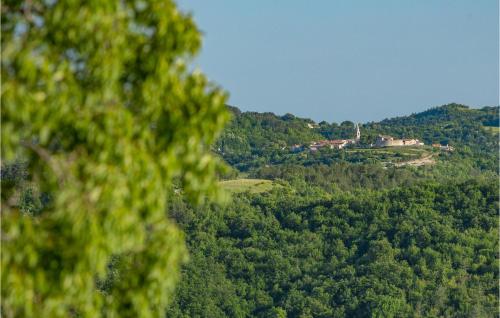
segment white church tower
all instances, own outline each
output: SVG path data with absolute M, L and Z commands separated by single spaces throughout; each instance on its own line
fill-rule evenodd
M 358 142 L 360 141 L 360 138 L 361 134 L 360 133 L 359 124 L 356 124 L 356 136 L 355 141 Z

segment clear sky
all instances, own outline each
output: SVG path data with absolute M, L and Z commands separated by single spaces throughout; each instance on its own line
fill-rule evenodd
M 364 122 L 418 112 L 434 106 L 455 102 L 476 107 L 499 104 L 499 0 L 251 0 L 247 1 L 223 0 L 179 0 L 181 10 L 192 13 L 199 27 L 205 33 L 202 52 L 195 62 L 209 78 L 230 92 L 229 103 L 246 111 L 273 112 L 280 114 L 290 113 L 318 121 L 339 122 L 346 120 Z

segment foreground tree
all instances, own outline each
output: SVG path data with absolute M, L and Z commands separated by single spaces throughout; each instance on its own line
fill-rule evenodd
M 187 257 L 181 232 L 165 217 L 166 200 L 174 178 L 178 179 L 186 194 L 195 201 L 203 195 L 216 195 L 214 181 L 218 163 L 207 151 L 228 118 L 224 105 L 226 94 L 206 81 L 202 74 L 188 72 L 182 59 L 191 59 L 200 47 L 200 34 L 190 17 L 178 11 L 173 1 L 4 1 L 2 5 L 2 164 L 22 159 L 27 165 L 29 182 L 34 183 L 41 193 L 49 193 L 51 198 L 36 216 L 24 214 L 15 200 L 19 193 L 8 183 L 2 183 L 2 317 L 62 317 L 73 316 L 147 317 L 163 315 L 178 276 L 179 265 Z

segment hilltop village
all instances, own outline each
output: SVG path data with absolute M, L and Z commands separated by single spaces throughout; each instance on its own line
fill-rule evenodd
M 359 143 L 361 135 L 360 132 L 359 126 L 357 123 L 355 127 L 356 129 L 356 133 L 355 138 L 351 139 L 346 139 L 328 140 L 314 141 L 309 145 L 309 149 L 313 151 L 315 151 L 320 148 L 324 147 L 328 147 L 331 149 L 342 149 L 348 145 L 353 145 Z
M 359 124 L 355 124 L 355 136 L 351 139 L 341 139 L 325 140 L 313 141 L 306 147 L 311 151 L 316 151 L 321 148 L 342 149 L 351 145 L 355 145 L 360 143 L 361 134 Z M 425 144 L 418 139 L 414 138 L 399 138 L 401 139 L 386 135 L 378 135 L 374 143 L 370 144 L 369 148 L 399 147 L 409 147 L 407 146 L 415 147 L 424 146 Z M 455 149 L 448 145 L 432 144 L 432 148 L 438 148 L 444 151 L 452 151 Z M 305 150 L 306 146 L 298 144 L 291 145 L 291 151 L 297 152 Z M 317 125 L 312 124 L 308 124 L 308 128 L 312 129 L 317 128 Z

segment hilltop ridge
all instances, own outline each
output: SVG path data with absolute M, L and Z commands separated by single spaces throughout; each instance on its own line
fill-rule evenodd
M 312 165 L 310 156 L 306 159 L 290 150 L 293 145 L 308 145 L 319 140 L 352 139 L 355 133 L 353 122 L 329 123 L 323 121 L 317 124 L 313 120 L 288 114 L 281 116 L 270 113 L 244 112 L 233 106 L 228 106 L 233 115 L 233 119 L 223 132 L 213 149 L 225 160 L 239 171 L 248 171 L 266 165 L 274 165 L 300 161 L 305 165 Z M 386 119 L 379 122 L 371 122 L 360 124 L 361 136 L 357 147 L 367 147 L 375 142 L 378 135 L 389 135 L 399 138 L 409 138 L 418 139 L 427 145 L 438 144 L 455 146 L 458 150 L 457 156 L 462 156 L 478 158 L 478 166 L 487 166 L 491 169 L 498 158 L 498 144 L 497 135 L 494 130 L 498 125 L 499 106 L 478 109 L 458 104 L 449 104 L 431 108 L 426 111 L 405 116 Z M 356 155 L 354 159 L 347 154 L 337 150 L 336 152 L 317 154 L 323 157 L 315 161 L 327 163 L 332 161 L 365 162 L 369 155 Z

